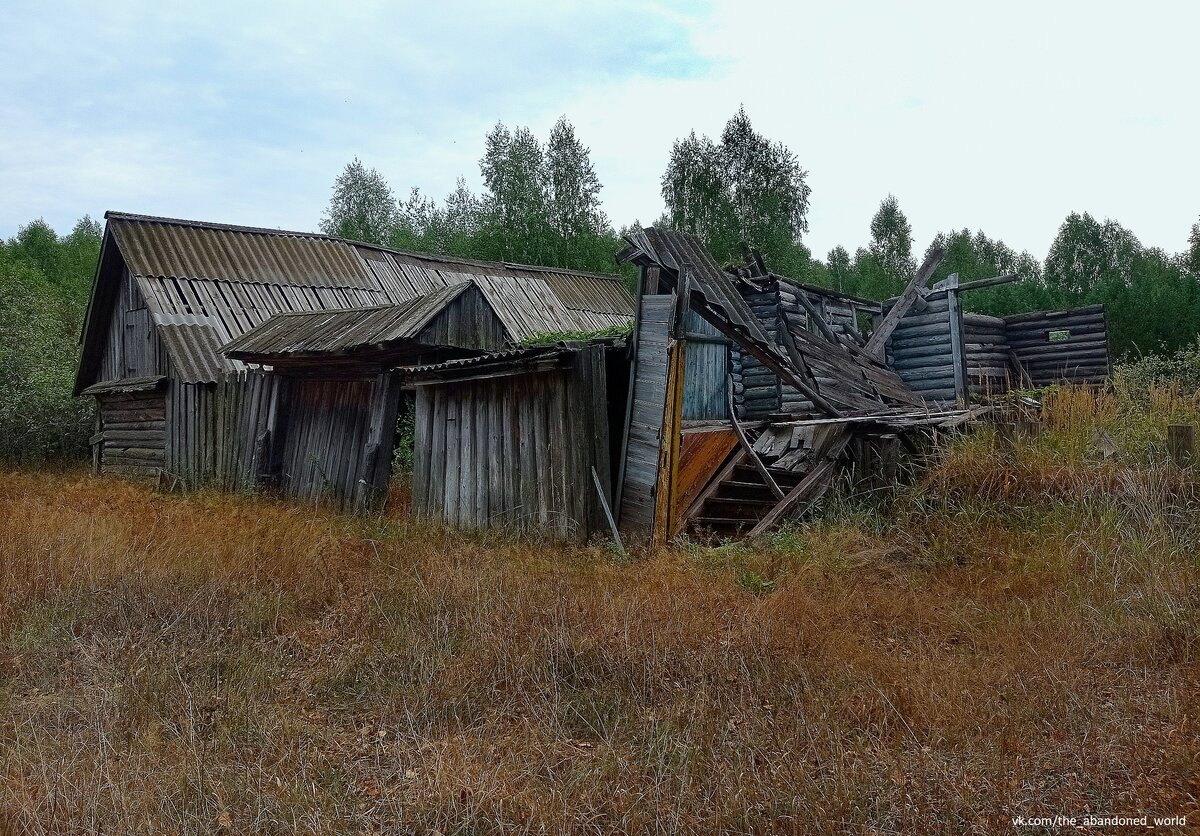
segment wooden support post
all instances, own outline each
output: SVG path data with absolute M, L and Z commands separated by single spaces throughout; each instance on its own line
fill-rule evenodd
M 1195 455 L 1196 427 L 1191 424 L 1172 424 L 1168 426 L 1167 441 L 1168 451 L 1172 462 L 1179 467 L 1188 467 L 1193 464 Z
M 956 400 L 965 405 L 969 399 L 962 315 L 958 290 L 959 276 L 957 272 L 947 278 L 947 296 L 951 354 Z

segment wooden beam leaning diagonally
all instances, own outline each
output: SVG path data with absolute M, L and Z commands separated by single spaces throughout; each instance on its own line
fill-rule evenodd
M 828 486 L 831 477 L 839 456 L 852 436 L 848 428 L 842 428 L 839 436 L 833 439 L 827 444 L 824 457 L 760 520 L 748 534 L 747 538 L 752 538 L 763 533 L 786 517 L 795 513 L 802 503 L 808 503 L 818 498 Z
M 730 413 L 730 421 L 745 454 L 750 460 L 767 486 L 778 500 L 782 500 L 785 495 L 766 466 L 755 451 L 736 416 L 733 401 L 733 386 L 732 375 L 729 375 L 727 389 Z
M 923 263 L 898 299 L 869 338 L 863 350 L 870 357 L 882 361 L 887 340 L 918 296 L 920 292 L 940 264 L 944 256 L 944 248 L 937 247 L 931 250 Z
M 705 320 L 742 349 L 746 353 L 751 355 L 787 383 L 805 395 L 819 408 L 831 417 L 838 418 L 842 417 L 841 411 L 834 407 L 807 383 L 769 351 L 763 349 L 754 342 L 741 336 L 723 319 L 710 313 L 709 317 L 702 315 Z

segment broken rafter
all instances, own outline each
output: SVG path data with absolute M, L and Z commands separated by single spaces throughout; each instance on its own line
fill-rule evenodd
M 746 455 L 750 460 L 767 486 L 778 499 L 782 500 L 785 495 L 764 463 L 755 451 L 738 420 L 732 394 L 733 390 L 732 376 L 729 376 L 727 390 L 728 403 L 731 424 Z
M 765 532 L 782 520 L 797 513 L 802 504 L 810 504 L 822 495 L 829 485 L 838 457 L 851 438 L 851 432 L 844 428 L 828 442 L 823 460 L 819 462 L 750 530 L 748 537 L 755 537 Z
M 921 291 L 941 262 L 944 256 L 944 249 L 939 246 L 930 251 L 924 262 L 878 326 L 871 335 L 863 351 L 866 355 L 878 361 L 883 360 L 886 342 L 919 295 Z

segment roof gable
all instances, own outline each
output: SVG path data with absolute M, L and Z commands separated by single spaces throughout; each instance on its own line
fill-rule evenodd
M 89 358 L 110 316 L 112 288 L 125 264 L 134 276 L 161 335 L 177 377 L 188 382 L 212 382 L 223 372 L 243 367 L 241 362 L 222 355 L 217 348 L 280 314 L 397 305 L 474 279 L 515 340 L 554 330 L 599 330 L 632 322 L 633 298 L 618 277 L 531 266 L 481 262 L 402 252 L 318 234 L 245 227 L 108 212 L 104 246 L 83 335 L 83 348 L 77 390 L 91 383 L 97 367 Z

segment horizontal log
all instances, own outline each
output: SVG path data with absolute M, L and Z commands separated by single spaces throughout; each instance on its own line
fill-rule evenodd
M 1020 356 L 1040 352 L 1045 353 L 1044 349 L 1057 349 L 1063 351 L 1068 351 L 1075 348 L 1084 349 L 1094 349 L 1107 347 L 1108 341 L 1107 336 L 1102 334 L 1087 335 L 1067 341 L 1057 342 L 1039 341 L 1010 343 L 1008 347 Z
M 161 445 L 165 440 L 165 430 L 125 430 L 115 429 L 109 426 L 104 426 L 103 433 L 105 441 L 111 444 L 118 442 L 152 442 L 148 446 Z
M 1084 361 L 1091 362 L 1108 362 L 1108 352 L 1105 346 L 1088 350 L 1048 352 L 1032 352 L 1019 356 L 1024 365 L 1033 366 L 1055 363 Z
M 143 421 L 117 422 L 104 421 L 103 426 L 104 430 L 137 430 L 141 431 L 158 430 L 165 431 L 166 425 L 165 420 L 147 420 Z
M 1093 304 L 1060 311 L 1042 311 L 1014 314 L 1003 317 L 1006 323 L 1018 323 L 1058 317 L 1059 318 L 1075 315 L 1104 312 L 1104 304 Z
M 968 312 L 963 314 L 963 318 L 964 326 L 969 329 L 975 327 L 1003 331 L 1007 328 L 1004 318 Z
M 914 327 L 926 326 L 934 324 L 943 323 L 948 327 L 948 311 L 931 313 L 910 314 L 905 317 L 897 328 L 897 331 Z
M 888 356 L 897 360 L 930 355 L 943 354 L 950 357 L 950 347 L 948 343 L 923 346 L 903 346 L 898 348 L 894 347 L 889 348 L 888 352 Z
M 906 323 L 902 321 L 901 325 L 897 326 L 891 338 L 892 342 L 898 342 L 908 338 L 937 334 L 949 334 L 949 322 L 946 321 L 908 327 Z

